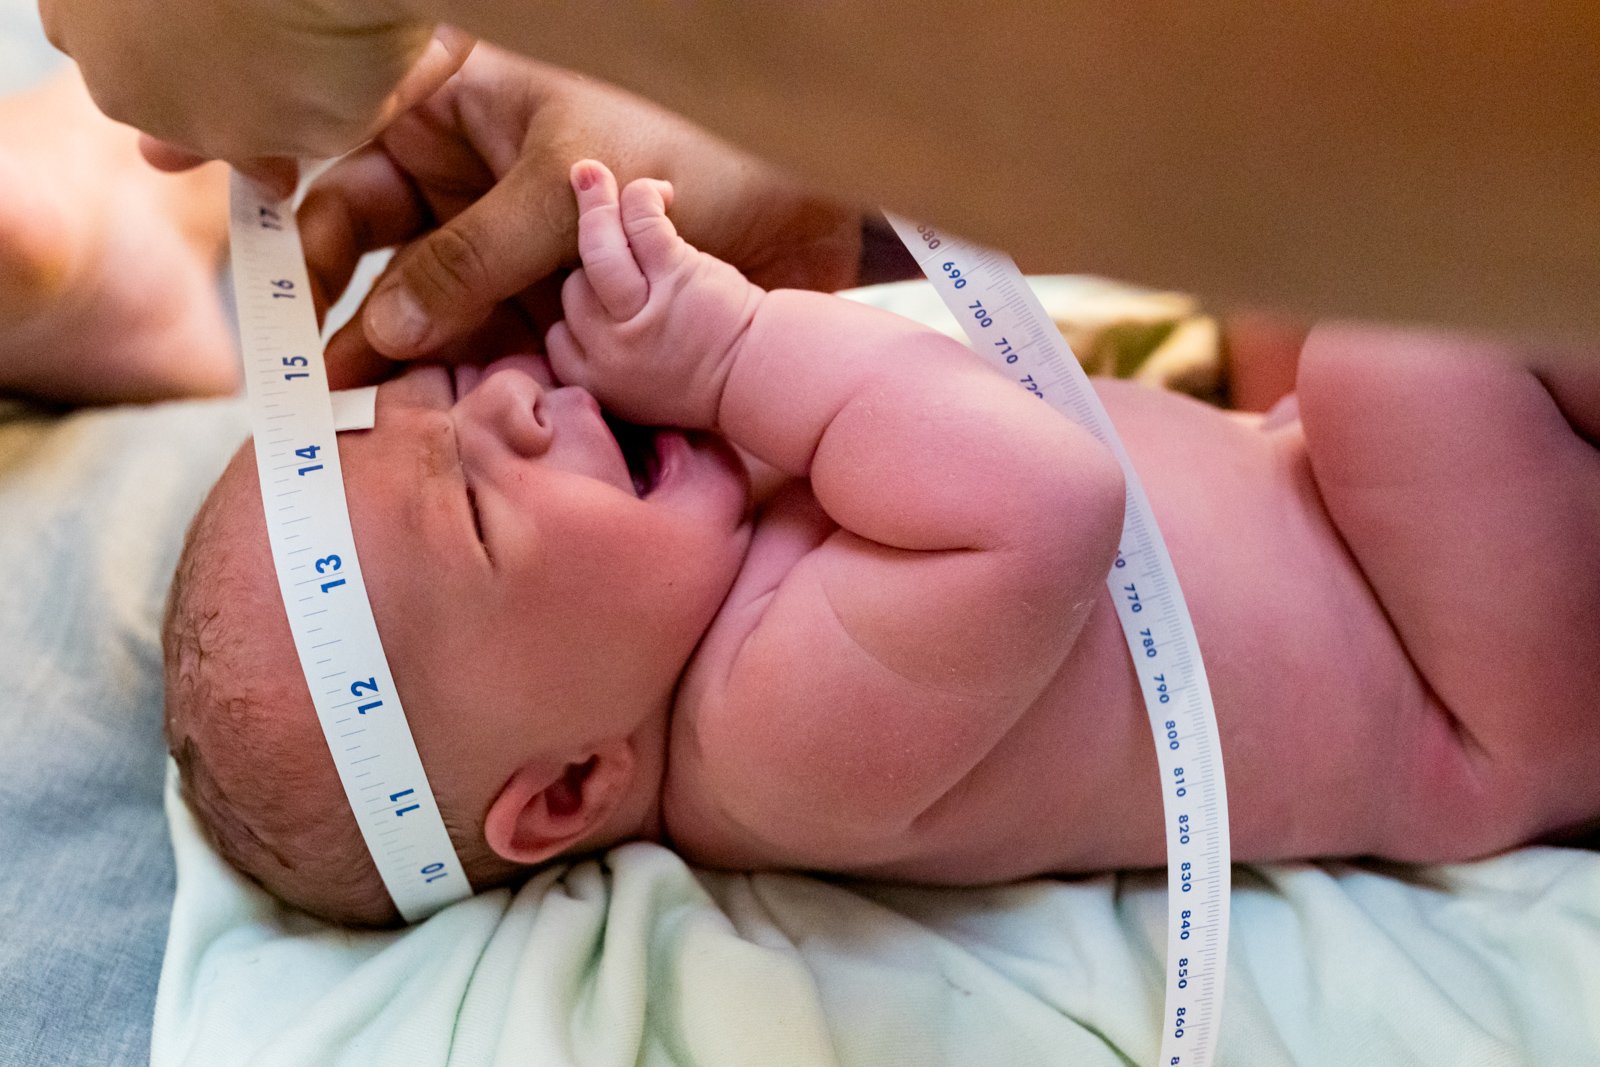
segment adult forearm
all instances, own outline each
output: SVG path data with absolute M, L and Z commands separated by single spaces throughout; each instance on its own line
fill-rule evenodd
M 881 203 L 1009 249 L 1027 268 L 1095 271 L 1198 291 L 1222 304 L 1273 304 L 1299 310 L 1545 333 L 1600 332 L 1600 9 L 1585 0 L 1504 5 L 1379 0 L 1333 5 L 1227 0 L 1200 5 L 1139 0 L 1110 6 L 1077 0 L 981 5 L 888 0 L 872 4 L 608 3 L 577 8 L 536 0 L 406 0 L 424 11 L 515 49 L 628 86 L 844 196 Z

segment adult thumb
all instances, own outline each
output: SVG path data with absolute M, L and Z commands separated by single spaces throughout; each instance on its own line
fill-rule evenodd
M 380 129 L 388 125 L 395 117 L 427 99 L 461 68 L 476 44 L 476 38 L 452 25 L 435 25 L 432 37 L 386 101 L 379 120 Z
M 498 303 L 546 278 L 575 253 L 575 204 L 568 208 L 573 221 L 563 224 L 564 214 L 552 211 L 544 183 L 512 171 L 486 194 L 448 222 L 400 250 L 366 306 L 363 325 L 370 343 L 390 358 L 405 359 L 423 356 L 479 326 Z M 563 182 L 558 193 L 570 203 L 571 195 Z

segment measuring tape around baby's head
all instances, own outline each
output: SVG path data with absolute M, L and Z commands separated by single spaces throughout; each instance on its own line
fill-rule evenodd
M 255 452 L 273 562 L 302 670 L 346 795 L 384 885 L 406 922 L 415 922 L 471 892 L 425 774 L 377 633 L 355 548 L 336 443 L 337 430 L 301 243 L 290 202 L 272 196 L 239 174 L 231 176 L 230 231 L 233 280 Z M 348 416 L 351 425 L 371 424 L 371 407 Z M 346 399 L 346 407 L 372 402 L 369 392 Z
M 274 566 L 304 675 L 349 802 L 386 888 L 406 921 L 416 921 L 471 892 L 426 778 L 378 637 L 355 549 L 338 457 L 334 405 L 329 393 L 303 254 L 291 207 L 237 174 L 232 177 L 230 223 L 234 284 L 256 456 Z M 1124 470 L 1128 497 L 1121 549 L 1108 579 L 1156 736 L 1165 812 L 1169 879 L 1168 974 L 1160 1060 L 1167 1067 L 1204 1067 L 1214 1056 L 1226 956 L 1230 875 L 1226 794 L 1214 710 L 1192 623 L 1147 500 L 1106 413 L 1069 348 L 1009 258 L 896 218 L 890 221 L 985 359 L 1090 431 L 1115 454 Z
M 1166 827 L 1169 903 L 1166 992 L 1159 1063 L 1163 1067 L 1205 1067 L 1214 1060 L 1225 974 L 1231 880 L 1229 824 L 1220 742 L 1210 690 L 1190 615 L 1145 493 L 1105 410 L 1077 359 L 1010 257 L 890 215 L 889 221 L 962 327 L 980 357 L 1086 429 L 1114 453 L 1123 470 L 1127 493 L 1123 534 L 1107 583 L 1133 660 L 1156 744 Z

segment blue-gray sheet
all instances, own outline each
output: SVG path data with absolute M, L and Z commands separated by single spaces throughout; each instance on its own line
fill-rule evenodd
M 160 735 L 159 612 L 187 516 L 243 431 L 236 405 L 188 404 L 55 415 L 0 401 L 0 1065 L 114 1065 L 147 1063 L 152 1015 L 174 886 L 173 861 L 160 801 L 166 753 Z
M 173 892 L 173 863 L 160 803 L 165 751 L 161 742 L 155 620 L 183 526 L 218 459 L 222 439 L 240 436 L 235 415 L 215 405 L 104 411 L 63 416 L 0 400 L 0 1067 L 143 1064 L 148 1062 L 151 1020 Z M 63 62 L 44 39 L 33 0 L 0 0 L 0 95 L 24 89 Z

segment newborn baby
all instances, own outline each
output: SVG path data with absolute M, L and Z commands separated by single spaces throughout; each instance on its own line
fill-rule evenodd
M 374 429 L 339 437 L 351 515 L 377 623 L 426 769 L 468 875 L 480 890 L 559 857 L 637 838 L 664 841 L 704 866 L 822 870 L 873 878 L 956 885 L 1161 863 L 1165 841 L 1152 740 L 1105 579 L 1117 549 L 1125 490 L 1118 465 L 1086 432 L 981 364 L 964 346 L 902 319 L 826 295 L 760 289 L 674 233 L 665 183 L 636 180 L 620 192 L 602 165 L 574 166 L 583 268 L 569 278 L 547 353 L 474 368 L 417 367 L 380 387 Z M 1583 827 L 1600 815 L 1600 625 L 1600 361 L 1522 355 L 1480 342 L 1324 327 L 1304 346 L 1295 401 L 1261 420 L 1115 381 L 1098 386 L 1150 495 L 1186 593 L 1211 678 L 1229 777 L 1235 855 L 1243 861 L 1354 854 L 1426 862 L 1471 857 Z M 229 860 L 283 899 L 331 919 L 377 925 L 397 919 L 348 810 L 298 666 L 270 562 L 253 458 L 247 444 L 218 482 L 190 532 L 166 619 L 167 727 L 191 806 Z M 756 494 L 749 468 L 778 475 Z

